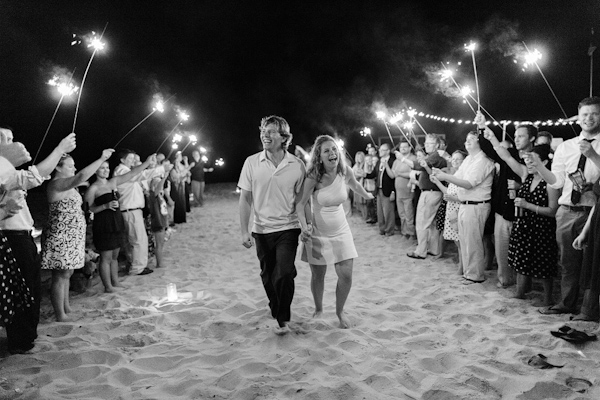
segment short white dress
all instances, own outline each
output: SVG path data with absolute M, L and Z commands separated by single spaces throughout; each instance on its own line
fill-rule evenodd
M 313 265 L 331 265 L 346 260 L 356 258 L 357 254 L 353 239 L 342 204 L 346 201 L 348 193 L 345 177 L 338 174 L 331 185 L 314 191 L 312 195 L 313 230 L 311 238 L 305 244 L 301 259 Z

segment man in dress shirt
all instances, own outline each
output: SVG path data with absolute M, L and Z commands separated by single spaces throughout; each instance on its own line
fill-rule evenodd
M 402 158 L 406 157 L 414 163 L 417 158 L 412 154 L 410 144 L 406 141 L 402 141 L 399 146 L 399 151 L 395 152 L 396 159 L 393 164 L 392 169 L 395 176 L 395 186 L 396 204 L 399 218 L 401 223 L 400 230 L 401 234 L 407 239 L 414 238 L 416 234 L 414 222 L 414 212 L 413 199 L 414 195 L 410 183 L 410 175 L 411 167 L 401 161 Z
M 1 203 L 8 204 L 16 202 L 20 208 L 10 216 L 0 221 L 0 229 L 7 239 L 22 276 L 33 298 L 33 304 L 15 313 L 11 322 L 6 328 L 8 343 L 8 351 L 12 354 L 30 352 L 34 346 L 34 342 L 37 337 L 37 327 L 39 320 L 41 293 L 41 260 L 37 251 L 37 247 L 31 234 L 34 222 L 25 199 L 26 190 L 40 185 L 43 181 L 55 168 L 63 154 L 71 152 L 76 146 L 74 132 L 62 140 L 49 156 L 38 164 L 31 167 L 24 176 L 23 171 L 17 172 L 12 164 L 5 159 L 1 159 L 0 168 L 1 182 L 6 189 L 13 189 L 3 193 Z M 13 144 L 13 131 L 6 128 L 0 128 L 0 146 Z M 13 176 L 20 173 L 21 179 L 18 188 L 11 187 L 7 182 L 7 177 Z
M 579 283 L 583 252 L 572 247 L 574 240 L 581 232 L 592 207 L 595 203 L 595 195 L 590 189 L 592 184 L 600 178 L 600 106 L 600 97 L 590 97 L 582 100 L 578 106 L 578 120 L 582 130 L 579 136 L 565 141 L 558 146 L 554 155 L 551 172 L 534 156 L 528 157 L 528 162 L 532 162 L 550 187 L 562 190 L 558 201 L 559 208 L 556 214 L 557 226 L 556 236 L 559 250 L 559 261 L 561 268 L 561 300 L 559 304 L 545 309 L 539 309 L 542 314 L 550 314 L 576 313 L 579 290 Z M 586 183 L 576 188 L 569 176 L 580 170 Z
M 390 155 L 391 147 L 388 143 L 383 143 L 379 149 L 379 160 L 372 172 L 366 175 L 365 179 L 376 179 L 377 197 L 377 219 L 380 235 L 394 236 L 395 222 L 394 200 L 389 199 L 394 189 L 395 174 L 392 170 L 392 166 L 395 160 L 395 155 Z
M 289 125 L 285 119 L 274 115 L 262 119 L 260 127 L 260 137 L 264 150 L 246 158 L 237 186 L 241 189 L 239 204 L 241 236 L 243 246 L 250 249 L 253 245 L 252 237 L 256 245 L 256 251 L 260 262 L 262 283 L 268 298 L 272 317 L 277 320 L 278 325 L 275 329 L 276 334 L 283 335 L 291 331 L 289 324 L 291 316 L 291 305 L 295 289 L 294 279 L 297 274 L 294 262 L 300 233 L 301 232 L 296 207 L 302 196 L 305 173 L 305 168 L 302 161 L 286 151 L 292 139 Z M 254 214 L 252 233 L 250 233 L 250 216 Z
M 457 196 L 461 203 L 458 216 L 458 226 L 461 255 L 463 266 L 463 284 L 482 283 L 485 279 L 484 273 L 486 268 L 483 241 L 485 224 L 491 209 L 491 192 L 495 168 L 494 164 L 481 149 L 479 142 L 479 135 L 475 132 L 470 132 L 467 136 L 465 145 L 468 155 L 454 175 L 448 174 L 434 167 L 433 172 L 439 180 L 453 183 L 459 187 Z
M 443 195 L 439 188 L 428 178 L 432 168 L 436 168 L 441 169 L 447 167 L 447 162 L 438 153 L 440 143 L 439 138 L 436 134 L 431 133 L 426 135 L 425 144 L 425 150 L 426 156 L 417 163 L 406 157 L 402 157 L 401 161 L 407 164 L 416 171 L 420 171 L 418 182 L 421 192 L 418 202 L 416 212 L 416 225 L 417 247 L 413 252 L 406 253 L 408 257 L 418 259 L 425 259 L 428 254 L 439 257 L 442 251 L 442 233 L 435 227 L 435 216 L 442 200 Z
M 145 275 L 154 271 L 147 267 L 148 259 L 148 241 L 143 214 L 143 209 L 145 206 L 145 200 L 143 188 L 140 182 L 150 179 L 154 176 L 164 173 L 164 168 L 160 166 L 153 169 L 147 169 L 129 181 L 118 186 L 118 190 L 121 196 L 119 200 L 120 208 L 124 220 L 128 244 L 124 248 L 129 265 L 129 272 L 138 275 Z M 124 150 L 120 152 L 120 164 L 114 169 L 114 177 L 128 173 L 134 165 L 135 161 L 135 152 L 128 150 Z

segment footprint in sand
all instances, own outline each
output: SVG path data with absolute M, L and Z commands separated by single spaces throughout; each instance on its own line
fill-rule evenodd
M 40 334 L 45 335 L 49 337 L 63 337 L 67 335 L 73 330 L 74 326 L 72 325 L 61 324 L 62 325 L 47 326 Z

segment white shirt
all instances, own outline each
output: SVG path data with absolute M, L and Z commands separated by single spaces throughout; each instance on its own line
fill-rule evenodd
M 466 189 L 459 186 L 457 196 L 460 201 L 485 201 L 491 199 L 491 192 L 493 181 L 493 173 L 495 169 L 493 161 L 488 158 L 482 150 L 474 155 L 468 155 L 454 175 L 457 178 L 468 181 L 473 187 L 472 189 Z
M 303 163 L 297 158 L 286 151 L 284 157 L 277 167 L 266 157 L 266 150 L 246 158 L 237 186 L 244 190 L 252 192 L 254 219 L 252 232 L 261 234 L 277 232 L 292 229 L 296 229 L 300 227 L 296 211 L 296 199 L 300 197 L 305 175 L 305 168 Z
M 563 189 L 558 201 L 559 205 L 572 205 L 571 200 L 571 194 L 573 190 L 573 184 L 566 174 L 576 172 L 581 153 L 579 149 L 579 142 L 585 138 L 582 133 L 579 136 L 565 141 L 558 146 L 554 155 L 551 170 L 556 178 L 556 182 L 549 186 L 556 189 Z M 587 183 L 595 183 L 600 177 L 600 171 L 596 165 L 588 159 L 586 162 L 584 170 L 584 176 Z M 595 196 L 592 190 L 582 193 L 581 199 L 577 206 L 587 206 L 592 207 L 595 203 Z M 600 135 L 596 135 L 595 139 L 591 144 L 594 150 L 600 154 Z
M 160 166 L 153 169 L 148 169 L 143 171 L 128 181 L 122 184 L 117 187 L 121 197 L 120 197 L 119 202 L 121 211 L 142 208 L 145 206 L 145 201 L 143 189 L 140 182 L 146 180 L 151 179 L 156 175 L 164 174 L 164 167 Z M 132 170 L 123 164 L 119 164 L 114 171 L 114 176 L 124 175 Z
M 34 222 L 26 201 L 26 190 L 39 186 L 45 180 L 39 173 L 35 166 L 30 167 L 28 171 L 22 170 L 17 171 L 11 163 L 6 159 L 0 156 L 0 202 L 4 203 L 7 199 L 14 199 L 22 208 L 14 216 L 0 221 L 0 230 L 32 230 Z

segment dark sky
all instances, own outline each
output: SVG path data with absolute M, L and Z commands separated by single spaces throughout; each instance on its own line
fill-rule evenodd
M 276 113 L 289 120 L 296 144 L 308 147 L 317 135 L 326 133 L 341 137 L 352 154 L 369 142 L 358 134 L 363 125 L 373 127 L 375 139 L 386 135 L 383 125 L 374 118 L 374 108 L 384 105 L 392 111 L 408 105 L 428 113 L 457 118 L 472 118 L 472 111 L 458 99 L 444 95 L 427 78 L 426 72 L 441 68 L 440 61 L 462 62 L 457 81 L 473 86 L 473 70 L 469 54 L 464 52 L 463 45 L 473 39 L 480 45 L 476 55 L 482 105 L 497 119 L 557 119 L 563 115 L 538 71 L 522 71 L 505 52 L 523 42 L 544 52 L 539 65 L 569 115 L 575 114 L 578 101 L 589 94 L 590 59 L 587 54 L 593 26 L 599 29 L 600 3 L 596 1 L 394 1 L 302 1 L 290 2 L 244 1 L 6 1 L 0 0 L 0 125 L 12 127 L 16 136 L 34 155 L 59 100 L 47 84 L 54 67 L 75 68 L 74 79 L 79 86 L 91 52 L 82 45 L 70 46 L 73 33 L 101 32 L 108 21 L 104 38 L 108 48 L 93 59 L 83 90 L 77 126 L 78 147 L 74 154 L 79 167 L 93 160 L 103 148 L 112 146 L 131 128 L 151 111 L 153 94 L 160 92 L 165 98 L 173 95 L 166 113 L 153 115 L 122 142 L 144 156 L 154 151 L 177 122 L 173 105 L 186 110 L 193 116 L 183 129 L 200 132 L 200 144 L 210 149 L 211 161 L 222 156 L 227 164 L 210 179 L 235 181 L 245 157 L 259 150 L 258 127 L 261 117 Z M 40 154 L 46 155 L 71 129 L 75 107 L 75 98 L 63 102 Z M 420 119 L 426 130 L 446 134 L 452 149 L 460 147 L 468 127 Z M 569 128 L 547 129 L 558 136 L 569 135 Z M 600 78 L 594 73 L 600 91 Z

